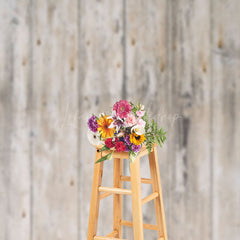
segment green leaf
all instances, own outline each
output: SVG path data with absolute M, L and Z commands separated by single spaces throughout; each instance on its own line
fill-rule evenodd
M 161 140 L 158 135 L 157 137 L 156 135 L 156 141 L 160 147 L 162 147 Z
M 113 152 L 111 152 L 111 153 L 107 155 L 107 160 L 111 160 L 112 158 Z
M 114 152 L 112 152 L 108 154 L 96 161 L 95 164 L 106 160 L 111 160 L 113 153 Z
M 151 127 L 151 131 L 154 132 L 154 120 L 152 120 L 150 125 Z
M 138 107 L 136 106 L 132 106 L 131 112 L 132 111 L 135 115 L 138 110 Z
M 111 149 L 110 148 L 109 149 L 106 145 L 102 147 L 99 151 L 100 152 L 107 150 Z
M 148 122 L 148 116 L 146 110 L 145 113 L 143 117 L 141 118 L 146 122 Z
M 149 154 L 150 154 L 154 143 L 152 142 L 148 142 L 147 145 L 147 149 Z
M 139 153 L 135 153 L 134 151 L 129 151 L 129 158 L 131 163 L 133 163 L 135 160 L 138 154 Z

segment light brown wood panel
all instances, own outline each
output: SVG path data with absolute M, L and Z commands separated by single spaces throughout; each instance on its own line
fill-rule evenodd
M 31 176 L 30 172 L 31 150 L 30 137 L 31 125 L 29 97 L 31 89 L 29 87 L 30 61 L 29 57 L 31 48 L 29 25 L 30 17 L 28 10 L 29 5 L 28 1 L 23 0 L 21 1 L 0 1 L 0 27 L 1 31 L 0 38 L 0 130 L 0 224 L 0 239 L 6 240 L 23 239 L 29 239 L 31 228 Z
M 78 140 L 77 136 L 78 128 L 78 38 L 77 18 L 78 14 L 78 4 L 76 0 L 70 2 L 66 0 L 54 1 L 48 1 L 36 0 L 33 5 L 33 97 L 33 132 L 34 136 L 33 143 L 33 187 L 34 191 L 33 196 L 33 239 L 63 239 L 76 240 L 79 236 L 78 206 L 79 202 L 78 193 Z
M 88 219 L 91 195 L 92 176 L 94 165 L 94 148 L 89 143 L 87 139 L 87 121 L 92 113 L 98 114 L 98 113 L 110 111 L 112 106 L 117 100 L 121 99 L 122 91 L 123 58 L 122 51 L 122 39 L 123 35 L 122 14 L 122 1 L 111 1 L 113 0 L 97 1 L 91 0 L 89 1 L 81 1 L 78 21 L 79 25 L 79 92 L 80 112 L 81 120 L 79 126 L 79 146 L 80 150 L 79 154 L 80 168 L 79 174 L 80 180 L 80 223 L 79 227 L 81 232 L 80 239 L 86 239 L 87 233 Z M 103 236 L 112 231 L 113 224 L 112 209 L 111 209 L 113 200 L 112 196 L 102 200 L 100 206 L 99 222 L 97 236 Z M 103 186 L 112 186 L 113 182 L 112 169 L 113 171 L 113 161 L 108 161 L 104 164 L 103 179 Z
M 171 173 L 171 192 L 169 198 L 169 211 L 167 215 L 167 220 L 169 223 L 169 239 L 211 239 L 211 183 L 210 179 L 211 170 L 210 147 L 211 142 L 210 121 L 210 75 L 211 71 L 210 56 L 210 38 L 209 34 L 210 28 L 210 1 L 193 1 L 184 0 L 176 2 L 169 7 L 169 36 L 170 40 L 169 51 L 169 78 L 170 84 L 169 93 L 171 96 L 169 103 L 169 111 L 178 113 L 181 117 L 174 125 L 168 140 L 169 147 L 168 152 L 169 170 Z
M 213 67 L 212 78 L 212 134 L 213 180 L 213 240 L 224 238 L 238 239 L 240 234 L 240 210 L 239 197 L 240 189 L 239 185 L 240 169 L 240 126 L 239 128 L 240 114 L 239 106 L 240 100 L 240 61 L 239 57 L 240 47 L 240 29 L 239 27 L 240 17 L 239 13 L 240 9 L 240 2 L 235 0 L 229 1 L 219 1 L 213 0 L 213 10 L 212 14 L 213 18 L 212 25 L 212 63 Z

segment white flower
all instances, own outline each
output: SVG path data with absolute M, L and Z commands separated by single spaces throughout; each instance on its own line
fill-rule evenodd
M 125 133 L 121 131 L 119 133 L 118 132 L 116 136 L 119 137 L 123 137 Z
M 100 118 L 106 115 L 105 113 L 100 113 L 99 115 L 99 119 Z
M 100 139 L 100 135 L 99 132 L 97 132 L 95 133 L 90 130 L 88 130 L 87 136 L 90 143 L 90 144 L 95 145 L 101 145 L 103 143 Z
M 123 124 L 124 123 L 122 119 L 120 117 L 116 115 L 116 111 L 112 111 L 112 115 L 108 117 L 108 119 L 112 119 L 113 121 L 109 126 L 109 128 L 116 128 L 117 133 L 118 132 Z
M 137 135 L 141 135 L 145 134 L 145 128 L 143 126 L 139 125 L 134 125 L 136 126 L 132 127 L 131 132 L 135 132 Z

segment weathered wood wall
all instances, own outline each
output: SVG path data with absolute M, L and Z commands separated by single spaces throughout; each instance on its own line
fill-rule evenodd
M 93 168 L 94 150 L 86 141 L 86 120 L 91 113 L 106 111 L 117 100 L 123 98 L 134 101 L 140 100 L 150 109 L 152 114 L 168 130 L 168 140 L 163 149 L 158 149 L 169 240 L 197 240 L 240 239 L 240 109 L 238 105 L 240 101 L 240 2 L 236 0 L 60 0 L 16 0 L 8 1 L 0 0 L 0 240 L 82 240 L 86 239 Z M 108 209 L 112 206 L 112 198 L 107 198 L 101 204 L 99 234 L 106 234 L 111 231 L 112 215 Z M 144 207 L 144 221 L 155 222 L 154 209 L 151 203 Z M 112 162 L 107 162 L 105 166 L 104 184 L 110 186 L 112 182 Z M 124 200 L 124 217 L 131 219 L 131 201 L 127 196 Z M 146 176 L 150 173 L 147 163 L 143 158 L 142 165 L 142 174 Z M 158 238 L 154 232 L 146 231 L 145 238 L 149 240 Z M 125 239 L 133 239 L 132 230 L 125 227 Z M 150 189 L 144 186 L 143 195 L 149 194 Z M 124 172 L 128 173 L 128 165 L 126 161 Z

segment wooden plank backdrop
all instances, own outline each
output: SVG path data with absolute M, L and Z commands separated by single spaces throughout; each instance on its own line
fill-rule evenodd
M 133 101 L 140 100 L 157 120 L 168 132 L 166 145 L 158 151 L 169 240 L 197 240 L 240 239 L 240 109 L 238 105 L 240 101 L 240 2 L 236 0 L 221 1 L 217 0 L 76 0 L 16 0 L 8 1 L 0 0 L 0 217 L 0 240 L 86 240 L 93 169 L 94 151 L 86 139 L 87 127 L 86 122 L 91 113 L 99 113 L 110 110 L 115 101 L 123 98 Z M 112 196 L 103 200 L 100 206 L 99 236 L 107 234 L 112 230 Z M 103 185 L 112 186 L 112 161 L 107 161 L 104 165 Z M 143 209 L 144 222 L 155 223 L 154 205 L 149 202 Z M 124 219 L 131 220 L 131 197 L 124 197 Z M 150 177 L 147 160 L 142 158 L 141 169 L 143 177 Z M 144 232 L 145 239 L 152 240 L 158 239 L 156 233 L 148 230 Z M 124 238 L 133 240 L 133 230 L 124 226 Z M 150 186 L 143 186 L 143 196 L 148 195 L 151 191 Z M 129 165 L 125 159 L 124 173 L 129 174 Z M 130 187 L 129 183 L 124 183 L 125 187 Z
M 77 1 L 71 1 L 71 5 L 67 0 L 53 1 L 40 1 L 33 1 L 32 8 L 32 28 L 33 54 L 32 58 L 33 64 L 32 89 L 32 107 L 33 111 L 32 115 L 33 121 L 32 125 L 33 137 L 32 151 L 33 151 L 32 175 L 33 193 L 33 214 L 32 219 L 33 223 L 33 239 L 65 239 L 74 240 L 78 234 L 78 186 L 77 182 L 78 176 L 78 144 L 77 125 L 77 118 L 73 118 L 69 121 L 63 122 L 68 110 L 78 108 L 78 75 L 76 70 L 78 62 L 78 51 L 77 47 L 78 43 L 77 27 L 78 23 L 78 5 Z

